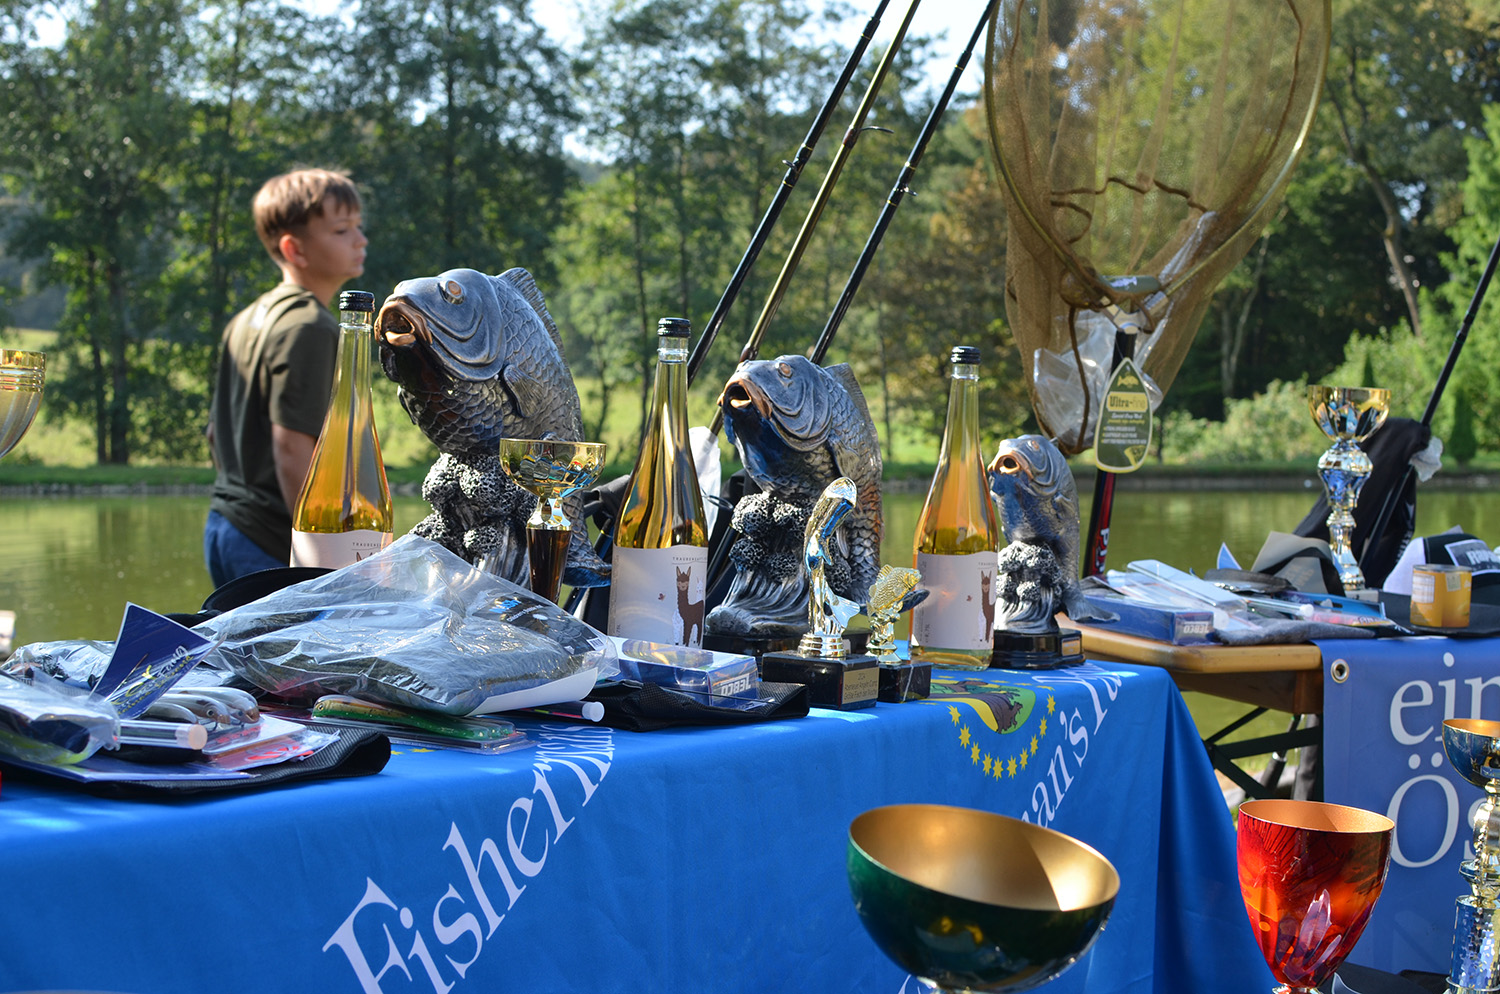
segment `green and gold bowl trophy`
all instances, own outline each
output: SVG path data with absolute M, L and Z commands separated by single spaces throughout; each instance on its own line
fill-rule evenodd
M 916 976 L 925 990 L 943 992 L 1015 992 L 1035 989 L 1060 975 L 1088 950 L 1107 920 L 1119 891 L 1120 877 L 1110 862 L 1094 849 L 1062 833 L 994 813 L 943 805 L 903 804 L 867 810 L 850 823 L 846 871 L 859 919 L 878 947 L 901 968 Z
M 526 526 L 531 591 L 558 602 L 571 536 L 571 525 L 562 505 L 565 498 L 591 485 L 603 470 L 606 443 L 542 439 L 522 439 L 506 438 L 500 441 L 499 458 L 503 470 L 512 481 L 539 499 Z
M 1325 435 L 1334 443 L 1319 459 L 1318 466 L 1331 511 L 1327 521 L 1330 538 L 1329 543 L 1346 596 L 1373 601 L 1377 592 L 1368 590 L 1352 548 L 1352 537 L 1355 526 L 1353 513 L 1361 490 L 1373 467 L 1371 460 L 1358 444 L 1368 438 L 1384 424 L 1389 410 L 1389 390 L 1377 388 L 1356 388 L 1317 385 L 1308 387 L 1308 404 L 1313 418 Z
M 1444 721 L 1443 742 L 1448 761 L 1465 779 L 1486 792 L 1473 820 L 1473 859 L 1461 862 L 1460 871 L 1470 886 L 1470 893 L 1458 897 L 1449 989 L 1450 994 L 1478 994 L 1500 989 L 1500 937 L 1497 933 L 1497 909 L 1500 905 L 1500 798 L 1500 722 L 1476 719 L 1449 719 Z

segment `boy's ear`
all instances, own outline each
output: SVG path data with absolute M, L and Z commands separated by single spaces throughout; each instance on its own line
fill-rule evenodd
M 283 233 L 278 240 L 278 247 L 284 259 L 290 264 L 298 268 L 302 268 L 307 264 L 299 241 L 296 236 L 290 233 Z

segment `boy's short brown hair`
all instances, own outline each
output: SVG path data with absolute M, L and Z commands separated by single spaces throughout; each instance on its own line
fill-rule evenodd
M 362 211 L 361 200 L 357 188 L 346 172 L 317 168 L 295 170 L 272 178 L 261 187 L 252 201 L 252 213 L 258 235 L 269 253 L 279 265 L 286 261 L 279 247 L 280 237 L 286 233 L 302 235 L 310 217 L 323 215 L 325 199 L 331 196 L 335 206 L 350 211 Z

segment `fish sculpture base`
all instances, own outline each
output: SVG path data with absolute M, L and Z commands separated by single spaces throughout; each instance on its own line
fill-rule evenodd
M 899 703 L 929 698 L 930 692 L 932 663 L 928 662 L 909 662 L 891 663 L 881 662 L 878 667 L 879 671 L 878 701 L 886 703 Z
M 1084 660 L 1081 633 L 1078 629 L 1059 628 L 1049 633 L 1015 632 L 1002 629 L 996 631 L 991 659 L 991 668 L 1043 670 L 1081 664 Z
M 741 655 L 748 655 L 758 660 L 768 653 L 793 651 L 799 642 L 796 636 L 776 637 L 772 636 L 760 637 L 745 635 L 724 635 L 710 632 L 705 634 L 702 641 L 702 649 Z
M 760 659 L 761 678 L 766 681 L 802 684 L 808 686 L 810 706 L 840 710 L 855 710 L 874 706 L 879 695 L 880 669 L 874 657 L 864 654 L 835 658 L 800 652 L 770 652 Z

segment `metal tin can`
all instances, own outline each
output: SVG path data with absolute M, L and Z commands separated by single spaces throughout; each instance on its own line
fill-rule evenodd
M 1453 565 L 1429 564 L 1414 566 L 1412 578 L 1411 622 L 1427 627 L 1466 628 L 1469 623 L 1472 583 L 1472 571 L 1469 567 Z

